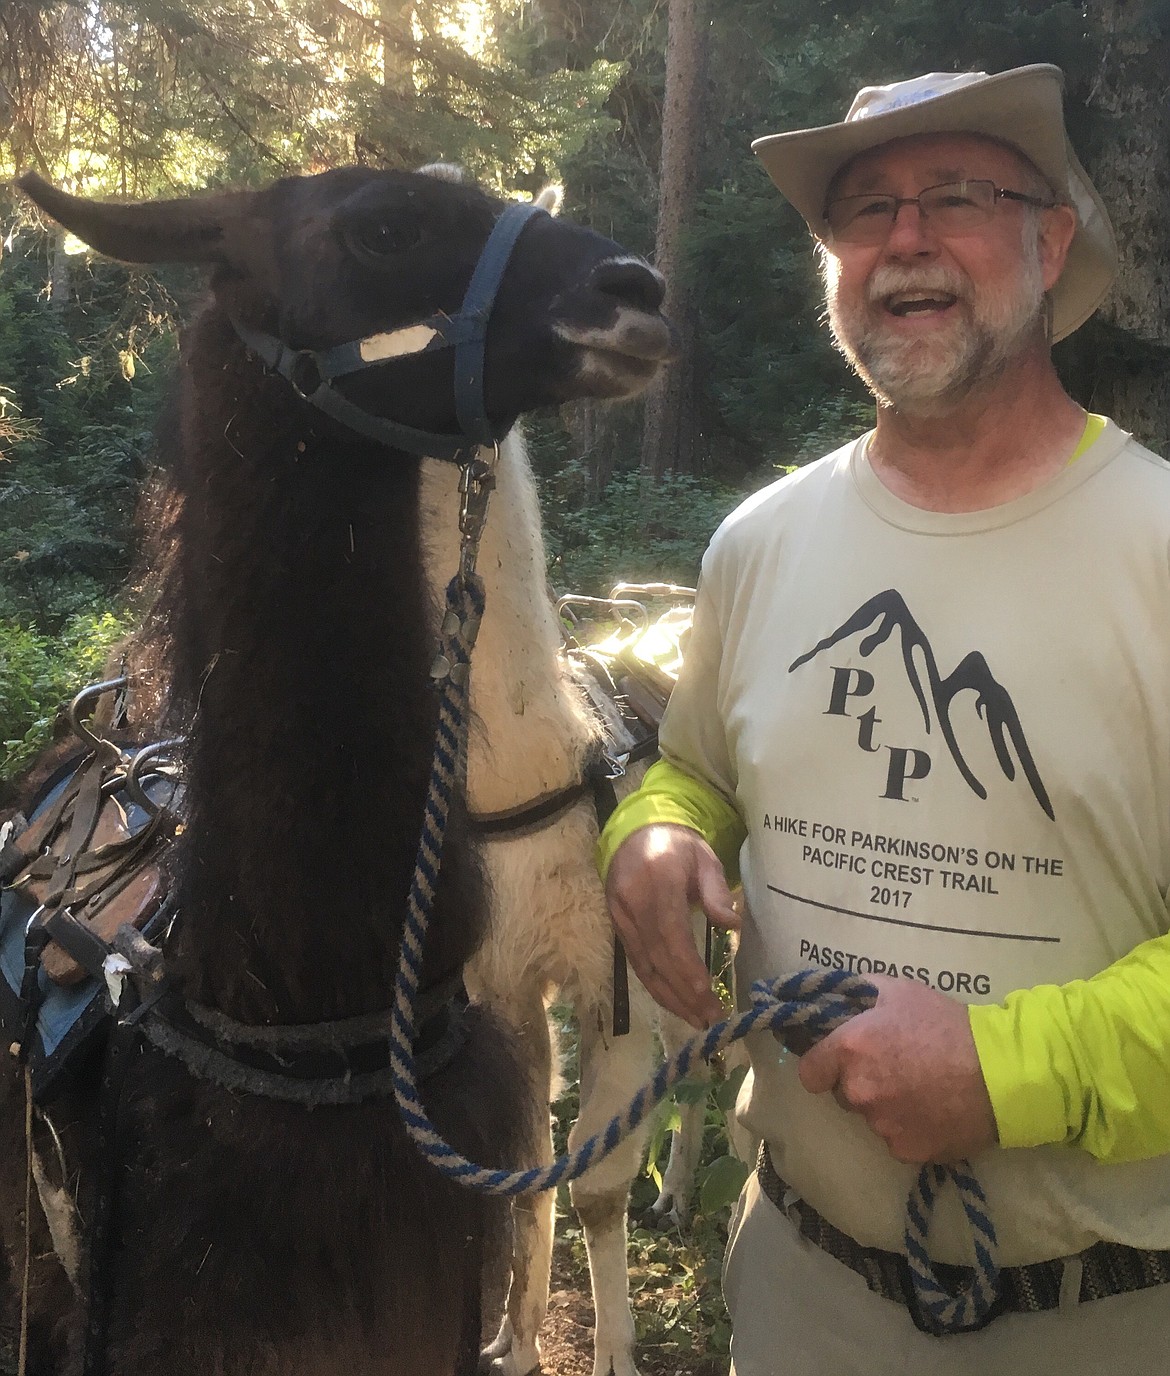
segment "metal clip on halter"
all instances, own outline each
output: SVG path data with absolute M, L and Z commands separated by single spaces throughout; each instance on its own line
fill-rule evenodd
M 303 400 L 311 401 L 316 395 L 327 380 L 319 358 L 315 351 L 305 349 L 292 353 L 288 366 L 288 379 L 293 389 Z
M 492 447 L 490 460 L 482 457 L 487 451 L 486 447 L 479 448 L 471 459 L 461 465 L 459 483 L 460 502 L 459 525 L 461 536 L 459 568 L 459 580 L 464 586 L 475 573 L 479 544 L 486 521 L 488 502 L 496 483 L 495 470 L 499 457 L 499 445 L 497 441 Z

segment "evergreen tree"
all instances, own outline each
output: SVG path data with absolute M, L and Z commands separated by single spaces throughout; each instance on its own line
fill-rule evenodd
M 1170 362 L 1170 113 L 1167 109 L 1165 73 L 1170 56 L 1170 12 L 1164 3 L 1100 0 L 1091 7 L 1102 33 L 1096 67 L 1081 88 L 1087 122 L 1085 150 L 1087 168 L 1110 212 L 1120 248 L 1119 281 L 1097 316 L 1060 347 L 1068 378 L 1084 404 L 1108 414 L 1160 453 L 1170 454 L 1170 396 L 1163 382 Z
M 680 345 L 679 357 L 650 388 L 645 403 L 645 424 L 641 462 L 644 473 L 659 479 L 667 472 L 696 472 L 705 467 L 697 402 L 696 284 L 691 273 L 684 270 L 686 237 L 694 219 L 699 182 L 709 31 L 705 0 L 670 0 L 661 142 L 656 249 L 657 265 L 666 277 L 666 309 L 678 330 Z
M 530 424 L 534 457 L 549 499 L 554 541 L 565 553 L 592 545 L 582 577 L 641 571 L 605 562 L 607 542 L 631 508 L 630 473 L 701 470 L 725 500 L 827 450 L 868 423 L 872 404 L 830 345 L 809 233 L 749 153 L 754 136 L 840 120 L 857 88 L 930 70 L 996 69 L 1051 60 L 1067 72 L 1069 128 L 1117 223 L 1122 251 L 1122 281 L 1100 315 L 1058 348 L 1058 362 L 1074 394 L 1160 447 L 1170 443 L 1170 414 L 1161 379 L 1169 341 L 1164 202 L 1170 191 L 1164 77 L 1167 55 L 1166 0 L 988 0 L 975 11 L 932 0 L 894 0 L 879 9 L 860 0 L 728 0 L 699 9 L 699 0 L 483 0 L 266 0 L 263 5 L 229 6 L 210 0 L 5 0 L 0 1 L 0 177 L 30 166 L 78 191 L 144 197 L 227 183 L 251 183 L 353 160 L 405 168 L 441 158 L 462 161 L 494 188 L 518 194 L 563 177 L 567 211 L 647 256 L 658 246 L 692 350 L 646 434 L 639 408 L 585 404 Z M 79 246 L 37 227 L 17 203 L 1 200 L 0 229 L 0 623 L 58 629 L 83 608 L 106 604 L 129 565 L 129 512 L 149 459 L 149 421 L 174 350 L 173 325 L 193 278 L 146 276 L 70 251 Z M 706 56 L 673 119 L 686 122 L 693 199 L 682 216 L 671 211 L 670 126 L 665 131 L 668 19 L 693 10 Z M 679 577 L 702 548 L 684 484 L 654 510 Z

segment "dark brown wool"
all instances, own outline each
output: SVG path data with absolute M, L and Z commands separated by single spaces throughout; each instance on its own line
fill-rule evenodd
M 189 733 L 187 827 L 173 857 L 179 916 L 166 956 L 189 996 L 243 1023 L 306 1024 L 388 1008 L 433 748 L 436 701 L 429 674 L 438 617 L 422 578 L 417 459 L 339 430 L 247 355 L 228 313 L 297 347 L 327 347 L 456 309 L 500 204 L 472 187 L 419 175 L 344 169 L 247 193 L 130 207 L 95 205 L 25 182 L 43 208 L 103 252 L 131 260 L 208 262 L 213 294 L 184 337 L 176 400 L 160 443 L 169 473 L 167 564 L 156 615 L 169 647 L 170 729 Z M 478 1264 L 502 1245 L 507 1208 L 441 1179 L 414 1151 L 391 1100 L 307 1110 L 198 1082 L 179 1062 L 146 1048 L 128 1071 L 120 1130 L 123 1152 L 115 1244 L 105 1281 L 111 1296 L 107 1370 L 114 1376 L 436 1376 L 458 1371 L 477 1327 Z M 574 396 L 629 394 L 647 381 L 670 346 L 658 281 L 598 235 L 541 216 L 526 229 L 505 277 L 487 342 L 487 406 L 503 429 L 523 410 Z M 484 1009 L 472 1008 L 464 1050 L 422 1088 L 436 1127 L 460 1152 L 486 1164 L 526 1165 L 545 1112 L 502 1027 Z M 488 908 L 459 800 L 451 813 L 423 984 L 458 971 L 482 938 Z M 343 389 L 368 409 L 414 426 L 455 430 L 449 351 L 404 360 L 352 379 Z M 35 1201 L 31 1373 L 76 1373 L 84 1310 L 56 1263 Z M 9 1272 L 4 1327 L 13 1334 L 23 1246 L 23 1090 L 16 1072 L 3 1076 L 0 1207 Z M 95 1083 L 88 1079 L 50 1107 L 84 1203 L 92 1166 Z M 600 344 L 624 320 L 622 346 Z M 579 333 L 571 343 L 552 326 L 566 322 Z

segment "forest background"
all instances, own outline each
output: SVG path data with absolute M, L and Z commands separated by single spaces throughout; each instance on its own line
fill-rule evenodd
M 152 427 L 176 354 L 177 323 L 195 302 L 199 282 L 183 269 L 148 273 L 99 260 L 54 227 L 38 222 L 7 182 L 27 166 L 78 193 L 141 198 L 242 183 L 354 161 L 408 168 L 437 159 L 459 161 L 496 191 L 524 196 L 553 179 L 566 185 L 566 211 L 658 261 L 669 277 L 668 309 L 684 330 L 684 357 L 644 403 L 610 410 L 589 402 L 535 418 L 528 428 L 543 501 L 553 586 L 596 594 L 617 577 L 694 579 L 704 541 L 737 499 L 868 425 L 872 409 L 829 343 L 807 230 L 774 190 L 748 149 L 753 135 L 839 120 L 859 86 L 931 70 L 998 69 L 1035 61 L 1056 61 L 1068 75 L 1068 118 L 1074 140 L 1113 213 L 1123 250 L 1122 278 L 1103 311 L 1057 350 L 1071 391 L 1165 452 L 1170 446 L 1170 393 L 1162 383 L 1170 343 L 1167 256 L 1170 216 L 1170 110 L 1165 99 L 1170 0 L 984 0 L 976 9 L 950 0 L 786 0 L 241 0 L 0 0 L 0 779 L 16 770 L 44 739 L 59 701 L 98 667 L 107 646 L 135 613 L 127 594 L 138 495 L 151 469 Z
M 656 260 L 669 278 L 667 309 L 683 330 L 682 359 L 643 402 L 618 408 L 582 403 L 531 418 L 527 428 L 543 503 L 552 587 L 601 594 L 616 578 L 694 580 L 708 535 L 740 498 L 869 426 L 873 408 L 830 345 L 807 229 L 773 189 L 748 148 L 754 135 L 840 120 L 858 87 L 935 70 L 989 70 L 1048 60 L 1064 68 L 1071 135 L 1113 215 L 1123 256 L 1120 280 L 1101 312 L 1056 350 L 1059 369 L 1075 397 L 1170 454 L 1170 102 L 1170 0 L 982 0 L 978 7 L 942 0 L 484 0 L 0 0 L 0 789 L 47 739 L 60 703 L 97 674 L 111 644 L 136 618 L 134 511 L 152 472 L 152 431 L 177 353 L 177 324 L 193 309 L 201 284 L 188 270 L 141 271 L 102 260 L 32 213 L 8 182 L 26 167 L 77 193 L 142 199 L 245 184 L 352 161 L 408 168 L 439 159 L 460 162 L 496 192 L 526 197 L 553 180 L 566 186 L 566 212 Z M 686 1250 L 635 1229 L 632 1249 L 644 1370 L 720 1371 L 727 1340 L 717 1295 L 718 1227 Z M 587 1369 L 584 1342 L 562 1342 L 558 1376 Z M 580 1238 L 563 1229 L 561 1265 L 581 1284 Z M 715 1185 L 700 1208 L 713 1215 L 735 1181 Z M 663 1142 L 667 1119 L 656 1129 L 652 1165 Z

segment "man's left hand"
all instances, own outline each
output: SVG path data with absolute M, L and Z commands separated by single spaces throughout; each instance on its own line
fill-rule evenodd
M 917 982 L 877 975 L 869 977 L 880 992 L 876 1006 L 850 1019 L 802 1056 L 799 1065 L 800 1082 L 812 1093 L 833 1092 L 843 1108 L 861 1115 L 898 1161 L 952 1163 L 996 1144 L 995 1120 L 970 1029 L 966 1006 Z

